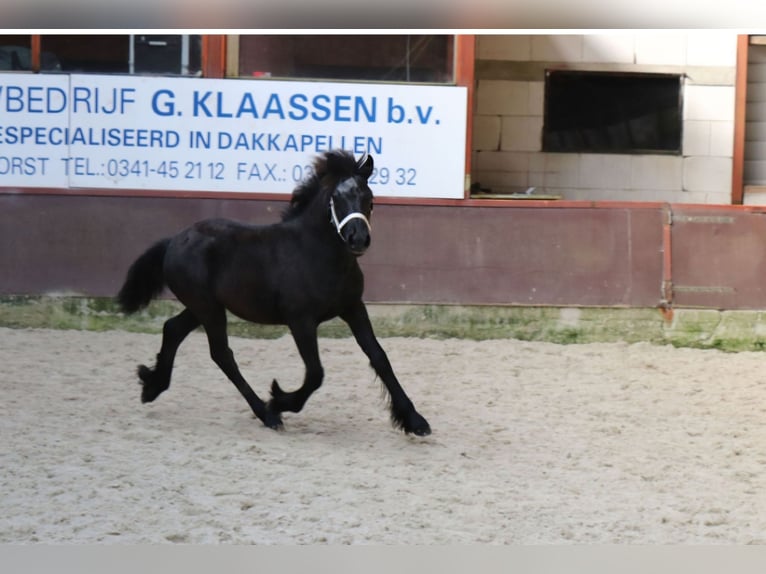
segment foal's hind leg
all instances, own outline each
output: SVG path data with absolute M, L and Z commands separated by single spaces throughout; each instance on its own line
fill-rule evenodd
M 201 324 L 189 310 L 186 309 L 179 314 L 166 321 L 163 328 L 163 335 L 161 347 L 155 367 L 151 369 L 144 365 L 140 365 L 138 369 L 138 375 L 143 384 L 141 399 L 143 403 L 152 402 L 164 391 L 169 387 L 175 355 L 179 346 L 191 331 Z
M 276 380 L 273 381 L 271 392 L 272 398 L 269 403 L 269 408 L 275 412 L 282 412 L 286 411 L 297 412 L 301 411 L 307 400 L 322 384 L 324 373 L 319 356 L 317 341 L 317 326 L 312 323 L 290 325 L 290 329 L 306 368 L 303 385 L 297 390 L 293 392 L 287 392 L 283 391 Z
M 211 356 L 213 360 L 232 382 L 248 403 L 256 416 L 268 427 L 276 430 L 282 428 L 282 421 L 278 412 L 271 411 L 252 389 L 241 374 L 228 343 L 227 327 L 225 310 L 221 307 L 203 319 L 203 325 L 206 331 Z

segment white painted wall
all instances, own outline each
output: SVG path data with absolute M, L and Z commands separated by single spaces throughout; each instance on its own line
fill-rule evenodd
M 732 31 L 713 30 L 709 31 L 632 31 L 586 34 L 542 35 L 477 35 L 477 59 L 520 63 L 543 62 L 550 65 L 575 64 L 581 69 L 687 73 L 684 83 L 683 137 L 682 156 L 542 153 L 544 81 L 478 79 L 474 114 L 472 181 L 497 193 L 516 193 L 535 186 L 535 193 L 558 195 L 565 199 L 652 201 L 721 204 L 730 204 L 733 148 L 736 54 L 737 34 Z

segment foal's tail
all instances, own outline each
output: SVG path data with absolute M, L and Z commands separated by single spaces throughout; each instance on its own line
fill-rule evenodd
M 117 296 L 117 300 L 122 310 L 126 313 L 133 313 L 147 306 L 151 300 L 160 294 L 164 287 L 163 266 L 165 254 L 171 239 L 167 238 L 157 242 L 144 252 L 129 268 L 125 282 Z

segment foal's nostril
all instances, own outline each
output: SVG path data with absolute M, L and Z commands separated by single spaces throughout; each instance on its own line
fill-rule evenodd
M 364 252 L 369 246 L 371 241 L 370 234 L 364 230 L 350 230 L 346 238 L 346 243 L 353 252 L 358 253 Z

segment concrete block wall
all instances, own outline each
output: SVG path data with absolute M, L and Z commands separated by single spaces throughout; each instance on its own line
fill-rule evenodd
M 474 113 L 472 182 L 495 193 L 517 193 L 535 187 L 534 193 L 556 195 L 565 199 L 647 201 L 720 204 L 730 204 L 733 151 L 736 49 L 737 35 L 731 31 L 633 31 L 586 34 L 534 35 L 477 35 L 477 88 Z M 682 144 L 682 155 L 645 155 L 546 153 L 542 152 L 542 133 L 544 118 L 544 70 L 555 67 L 591 71 L 653 72 L 684 74 Z

